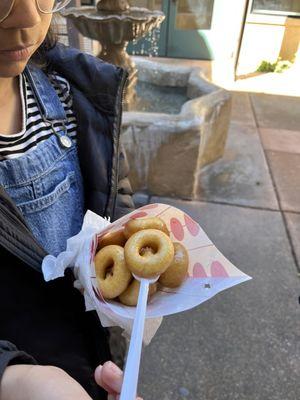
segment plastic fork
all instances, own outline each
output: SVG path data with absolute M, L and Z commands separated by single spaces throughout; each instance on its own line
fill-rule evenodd
M 141 354 L 143 337 L 146 312 L 149 288 L 149 285 L 156 282 L 159 278 L 151 279 L 146 279 L 138 277 L 134 275 L 135 279 L 140 280 L 140 287 L 138 299 L 131 338 L 127 358 L 122 388 L 120 398 L 120 400 L 135 400 L 137 395 L 137 391 Z

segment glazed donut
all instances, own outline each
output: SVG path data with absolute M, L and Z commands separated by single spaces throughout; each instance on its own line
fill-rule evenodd
M 124 235 L 124 229 L 113 232 L 110 232 L 106 234 L 101 238 L 100 237 L 98 248 L 100 249 L 106 246 L 111 245 L 116 245 L 124 247 L 125 244 L 127 239 L 126 238 Z
M 134 279 L 130 284 L 129 286 L 119 297 L 120 302 L 125 305 L 130 306 L 136 306 L 138 301 L 139 291 L 140 287 L 140 283 L 138 280 Z M 157 283 L 152 283 L 154 284 L 149 285 L 149 289 L 148 300 L 157 290 Z
M 125 245 L 124 250 L 126 264 L 130 271 L 140 277 L 145 278 L 152 278 L 164 272 L 172 262 L 174 255 L 174 247 L 169 237 L 162 231 L 154 229 L 146 229 L 135 233 L 128 239 Z M 148 247 L 154 251 L 154 254 L 149 254 L 150 252 L 145 253 L 141 250 Z
M 170 234 L 168 229 L 164 221 L 161 219 L 157 217 L 148 217 L 144 218 L 139 218 L 133 219 L 129 221 L 125 224 L 124 230 L 124 234 L 127 239 L 135 233 L 142 230 L 149 229 L 156 229 L 162 231 L 167 235 L 169 236 Z
M 174 247 L 174 256 L 173 260 L 167 270 L 163 273 L 161 275 L 159 279 L 159 283 L 164 286 L 171 288 L 179 287 L 185 279 L 187 275 L 188 268 L 189 262 L 189 258 L 188 253 L 186 249 L 182 244 L 178 243 L 173 243 Z
M 120 295 L 128 286 L 132 278 L 132 276 L 125 263 L 124 253 L 124 249 L 120 246 L 114 245 L 109 245 L 100 250 L 96 255 L 94 260 L 95 264 L 95 269 L 97 280 L 98 286 L 104 298 L 108 299 L 112 299 Z

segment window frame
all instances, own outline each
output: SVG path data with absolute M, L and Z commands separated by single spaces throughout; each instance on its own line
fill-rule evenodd
M 249 13 L 253 15 L 266 15 L 275 16 L 294 17 L 299 17 L 300 19 L 300 10 L 299 12 L 287 11 L 282 11 L 263 9 L 259 9 L 255 10 L 254 7 L 255 0 L 251 0 L 250 9 L 249 7 L 250 12 Z

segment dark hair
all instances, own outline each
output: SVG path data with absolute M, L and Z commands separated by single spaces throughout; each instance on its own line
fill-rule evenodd
M 57 41 L 57 37 L 52 28 L 50 27 L 47 34 L 45 39 L 41 45 L 31 58 L 31 61 L 35 64 L 41 68 L 46 69 L 48 65 L 47 64 L 47 60 L 46 55 L 47 51 L 51 49 L 56 45 Z

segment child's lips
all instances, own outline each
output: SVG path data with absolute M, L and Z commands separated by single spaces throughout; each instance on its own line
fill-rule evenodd
M 31 55 L 32 50 L 33 46 L 31 45 L 29 46 L 6 50 L 0 50 L 0 59 L 4 60 L 5 61 L 26 61 Z

